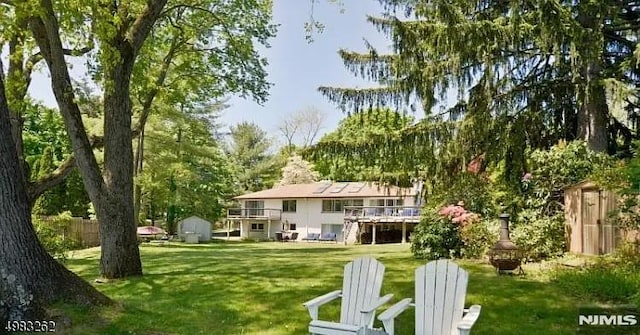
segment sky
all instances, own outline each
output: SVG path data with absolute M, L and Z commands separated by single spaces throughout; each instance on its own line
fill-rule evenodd
M 273 12 L 274 22 L 279 25 L 276 37 L 270 40 L 271 48 L 260 48 L 260 54 L 268 59 L 267 80 L 273 84 L 267 101 L 262 106 L 250 100 L 232 96 L 229 101 L 230 107 L 224 110 L 220 120 L 224 129 L 243 121 L 254 122 L 282 143 L 276 127 L 289 115 L 299 110 L 311 107 L 316 108 L 327 115 L 321 134 L 334 130 L 339 121 L 345 117 L 342 111 L 319 93 L 317 87 L 322 86 L 353 87 L 364 87 L 376 85 L 356 77 L 345 68 L 337 52 L 341 48 L 356 51 L 365 51 L 365 39 L 375 47 L 382 51 L 389 51 L 389 41 L 370 24 L 366 20 L 366 15 L 377 15 L 383 12 L 378 2 L 370 0 L 345 1 L 342 6 L 321 1 L 314 6 L 314 18 L 326 26 L 321 34 L 313 33 L 314 41 L 309 44 L 305 38 L 304 24 L 309 21 L 311 8 L 310 0 L 275 0 Z M 47 72 L 35 75 L 30 90 L 32 96 L 50 106 L 56 106 Z M 82 76 L 83 68 L 76 65 L 71 71 L 75 78 Z
M 288 115 L 304 108 L 313 107 L 327 114 L 323 133 L 335 129 L 339 121 L 345 116 L 339 108 L 324 97 L 317 90 L 318 86 L 363 87 L 375 85 L 354 76 L 345 68 L 337 52 L 341 48 L 357 51 L 365 51 L 364 38 L 378 48 L 388 50 L 389 41 L 370 24 L 366 20 L 366 15 L 378 15 L 381 11 L 378 1 L 344 1 L 344 7 L 322 1 L 314 7 L 314 17 L 326 26 L 322 34 L 314 34 L 312 43 L 306 42 L 304 24 L 309 21 L 310 0 L 276 0 L 274 8 L 274 21 L 280 25 L 277 36 L 271 43 L 271 48 L 265 50 L 264 54 L 270 63 L 267 69 L 269 75 L 268 80 L 274 84 L 270 92 L 269 100 L 262 107 L 251 101 L 236 98 L 231 100 L 231 107 L 225 111 L 222 121 L 231 124 L 244 121 L 255 122 L 269 132 L 277 132 L 277 127 Z

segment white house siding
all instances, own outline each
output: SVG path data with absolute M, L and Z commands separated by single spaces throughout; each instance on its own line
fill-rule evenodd
M 240 228 L 240 236 L 243 238 L 247 238 L 259 240 L 264 240 L 270 238 L 275 238 L 275 232 L 282 230 L 282 221 L 276 218 L 270 220 L 262 219 L 243 219 Z M 281 210 L 282 208 L 282 199 L 257 199 L 255 200 L 242 200 L 242 208 L 246 208 L 246 201 L 263 201 L 264 205 L 265 215 L 269 214 L 269 210 Z M 263 224 L 265 230 L 261 231 L 251 230 L 252 224 Z M 277 213 L 275 211 L 271 211 L 272 215 Z
M 296 200 L 296 212 L 282 212 L 281 220 L 271 220 L 270 230 L 268 236 L 275 239 L 275 233 L 282 230 L 284 224 L 284 229 L 289 230 L 285 223 L 296 224 L 296 229 L 291 231 L 299 232 L 298 240 L 302 239 L 310 233 L 322 234 L 328 232 L 335 232 L 339 242 L 343 241 L 343 234 L 342 230 L 344 223 L 344 212 L 322 212 L 322 201 L 328 199 L 314 198 L 295 198 L 290 199 L 264 199 L 265 215 L 268 209 L 274 209 L 281 210 L 283 200 Z M 246 238 L 259 239 L 267 239 L 267 232 L 269 225 L 267 220 L 250 220 L 243 220 L 241 227 L 241 236 Z M 251 223 L 260 223 L 264 224 L 264 232 L 251 231 Z M 403 206 L 413 206 L 413 199 L 410 197 L 405 197 Z M 364 205 L 375 204 L 376 199 L 383 199 L 381 198 L 364 199 Z M 387 199 L 394 199 L 397 197 L 390 197 Z M 242 206 L 246 208 L 244 200 Z M 363 199 L 361 198 L 352 198 L 355 199 Z

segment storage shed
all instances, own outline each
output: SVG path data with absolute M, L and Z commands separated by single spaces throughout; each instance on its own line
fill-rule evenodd
M 565 214 L 569 251 L 577 253 L 592 255 L 599 255 L 612 252 L 620 245 L 622 238 L 621 230 L 612 224 L 608 214 L 616 208 L 617 197 L 615 193 L 601 189 L 592 181 L 586 180 L 565 188 L 564 193 Z
M 195 233 L 199 235 L 198 239 L 200 242 L 209 241 L 211 240 L 212 230 L 212 224 L 208 221 L 196 216 L 192 216 L 178 222 L 178 233 L 181 238 L 185 238 L 185 235 L 192 235 L 186 233 Z

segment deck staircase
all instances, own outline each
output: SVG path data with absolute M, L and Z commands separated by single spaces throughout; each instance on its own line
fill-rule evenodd
M 358 232 L 360 228 L 360 224 L 355 220 L 345 220 L 344 227 L 344 235 L 343 233 L 344 238 L 343 240 L 345 245 L 348 244 L 354 244 L 357 240 Z

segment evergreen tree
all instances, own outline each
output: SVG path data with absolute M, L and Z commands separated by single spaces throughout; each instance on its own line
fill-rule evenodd
M 227 155 L 231 160 L 235 167 L 236 181 L 238 185 L 238 193 L 254 192 L 271 187 L 277 181 L 279 168 L 277 159 L 269 152 L 272 144 L 265 131 L 256 124 L 247 122 L 243 122 L 239 124 L 231 127 L 231 141 L 226 149 Z
M 464 171 L 468 162 L 484 153 L 488 163 L 504 161 L 507 180 L 516 181 L 521 177 L 526 165 L 524 154 L 526 147 L 547 148 L 561 140 L 584 139 L 592 150 L 612 152 L 626 148 L 636 134 L 638 115 L 639 48 L 637 44 L 640 11 L 635 1 L 536 1 L 530 2 L 381 0 L 387 10 L 384 17 L 369 17 L 370 22 L 392 39 L 394 52 L 385 56 L 370 46 L 367 54 L 340 50 L 345 66 L 356 75 L 381 83 L 380 87 L 361 89 L 321 87 L 320 91 L 343 108 L 356 112 L 373 105 L 398 107 L 413 103 L 421 106 L 428 116 L 399 135 L 382 136 L 374 142 L 340 149 L 352 152 L 373 150 L 379 154 L 383 147 L 398 154 L 388 158 L 388 166 L 403 164 L 408 166 L 423 163 L 427 170 L 421 172 L 428 178 Z M 630 125 L 618 121 L 608 112 L 607 90 L 624 99 L 625 109 L 630 112 Z M 431 111 L 454 88 L 460 92 L 455 106 L 441 113 Z
M 342 120 L 334 131 L 323 136 L 316 145 L 305 151 L 304 155 L 308 157 L 322 177 L 330 180 L 341 181 L 376 180 L 383 172 L 380 167 L 380 162 L 370 161 L 360 152 L 350 152 L 348 159 L 339 153 L 324 149 L 325 144 L 330 147 L 338 143 L 348 146 L 354 144 L 356 145 L 369 142 L 372 136 L 383 136 L 390 133 L 398 134 L 413 123 L 413 117 L 396 112 L 387 108 L 382 109 L 370 109 L 363 112 L 349 116 Z M 384 172 L 385 177 L 399 176 L 403 175 L 402 179 L 406 179 L 407 173 L 403 166 L 397 166 L 397 169 Z

